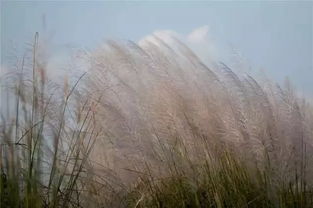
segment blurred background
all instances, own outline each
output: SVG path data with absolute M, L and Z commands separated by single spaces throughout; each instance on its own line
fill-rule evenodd
M 254 1 L 250 2 L 240 1 L 214 2 L 180 2 L 174 1 L 170 2 L 160 1 L 142 2 L 110 2 L 99 1 L 95 2 L 49 1 L 1 1 L 1 67 L 2 71 L 9 67 L 15 56 L 22 56 L 25 49 L 33 40 L 35 32 L 39 32 L 41 38 L 49 49 L 49 61 L 48 66 L 53 70 L 58 71 L 61 65 L 66 62 L 73 49 L 82 49 L 91 50 L 97 47 L 106 39 L 117 39 L 139 41 L 146 36 L 155 32 L 168 32 L 182 38 L 205 62 L 207 58 L 225 62 L 232 67 L 247 71 L 257 71 L 261 70 L 271 78 L 281 84 L 288 75 L 300 94 L 304 94 L 308 97 L 313 97 L 312 37 L 313 11 L 313 1 Z

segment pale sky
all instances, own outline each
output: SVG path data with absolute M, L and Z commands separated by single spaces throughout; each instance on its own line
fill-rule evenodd
M 234 49 L 245 59 L 252 68 L 265 70 L 267 74 L 276 81 L 280 82 L 288 75 L 299 90 L 313 97 L 313 55 L 312 51 L 313 45 L 312 41 L 313 29 L 313 1 L 298 2 L 278 1 L 257 1 L 249 2 L 239 1 L 217 2 L 176 2 L 157 1 L 147 2 L 140 1 L 132 2 L 73 2 L 56 1 L 42 2 L 21 1 L 19 2 L 1 1 L 1 65 L 8 65 L 9 56 L 12 51 L 12 46 L 16 46 L 18 50 L 14 53 L 23 52 L 27 43 L 32 41 L 35 32 L 42 34 L 49 40 L 53 53 L 62 54 L 67 46 L 75 47 L 94 48 L 108 38 L 119 39 L 129 39 L 137 42 L 144 37 L 156 31 L 170 30 L 181 36 L 188 41 L 196 41 L 206 38 L 206 42 L 200 50 L 205 51 L 216 51 L 220 60 L 227 59 L 225 51 L 230 51 Z M 45 29 L 43 24 L 45 18 Z

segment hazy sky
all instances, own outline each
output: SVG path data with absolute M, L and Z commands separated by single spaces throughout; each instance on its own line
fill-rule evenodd
M 271 77 L 280 82 L 287 75 L 293 80 L 299 90 L 307 93 L 313 96 L 313 69 L 312 65 L 313 5 L 312 1 L 300 2 L 241 2 L 237 1 L 229 2 L 154 2 L 63 2 L 59 1 L 45 2 L 17 2 L 1 1 L 1 63 L 5 65 L 14 45 L 22 51 L 26 43 L 31 41 L 35 32 L 39 31 L 42 35 L 45 26 L 45 35 L 53 45 L 54 52 L 62 54 L 65 46 L 86 47 L 92 49 L 108 38 L 128 39 L 138 41 L 145 36 L 160 30 L 171 30 L 185 37 L 190 37 L 191 32 L 200 28 L 200 33 L 212 43 L 218 52 L 233 48 L 243 56 L 251 66 L 257 69 L 263 68 Z

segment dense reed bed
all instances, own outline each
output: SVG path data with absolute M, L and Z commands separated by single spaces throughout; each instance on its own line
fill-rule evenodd
M 258 80 L 247 74 L 236 74 L 225 64 L 218 61 L 204 64 L 189 48 L 176 38 L 162 34 L 154 34 L 137 43 L 132 42 L 108 41 L 96 50 L 80 55 L 78 62 L 83 62 L 84 73 L 74 69 L 73 76 L 62 85 L 56 84 L 46 76 L 46 63 L 41 53 L 37 34 L 30 55 L 24 57 L 10 73 L 1 77 L 2 86 L 7 95 L 2 94 L 1 99 L 6 99 L 6 113 L 2 115 L 0 130 L 1 141 L 0 158 L 1 177 L 0 182 L 1 207 L 218 207 L 313 207 L 313 107 L 303 98 L 298 97 L 289 81 L 282 87 L 266 79 Z

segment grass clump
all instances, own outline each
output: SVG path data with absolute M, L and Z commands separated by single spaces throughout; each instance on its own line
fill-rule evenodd
M 46 63 L 42 58 L 37 33 L 29 56 L 25 56 L 7 78 L 1 76 L 1 83 L 6 94 L 0 125 L 0 207 L 148 207 L 165 208 L 180 207 L 211 208 L 250 207 L 289 208 L 293 207 L 306 208 L 313 207 L 313 168 L 312 164 L 313 144 L 313 110 L 312 105 L 298 98 L 287 81 L 285 89 L 266 81 L 264 87 L 250 76 L 240 77 L 224 64 L 212 64 L 212 70 L 204 64 L 182 43 L 174 38 L 150 37 L 137 44 L 130 42 L 124 44 L 109 40 L 103 47 L 86 55 L 88 71 L 70 84 L 68 80 L 58 86 L 47 78 Z
M 69 107 L 77 85 L 82 77 L 78 79 L 71 89 L 63 88 L 64 96 L 57 100 L 52 89 L 45 75 L 45 67 L 38 59 L 38 34 L 36 34 L 31 56 L 32 58 L 31 65 L 27 66 L 25 57 L 18 67 L 16 74 L 9 76 L 6 87 L 7 97 L 6 114 L 1 114 L 0 133 L 0 200 L 0 207 L 27 207 L 31 208 L 42 207 L 80 207 L 79 197 L 84 186 L 83 179 L 86 175 L 86 165 L 88 165 L 88 156 L 97 136 L 96 127 L 91 125 L 92 121 L 91 111 L 87 101 L 83 107 L 75 109 L 81 118 L 72 115 L 73 108 Z
M 125 200 L 128 207 L 155 207 L 159 208 L 186 207 L 204 208 L 206 207 L 217 208 L 232 207 L 236 208 L 245 207 L 257 208 L 261 207 L 268 208 L 282 207 L 282 208 L 305 207 L 309 208 L 313 206 L 313 200 L 312 187 L 305 187 L 302 191 L 298 188 L 296 183 L 283 181 L 279 183 L 272 181 L 276 177 L 271 175 L 266 171 L 262 171 L 256 167 L 247 167 L 244 163 L 228 152 L 226 152 L 213 163 L 208 161 L 205 164 L 198 167 L 198 174 L 196 180 L 185 175 L 174 175 L 164 178 L 142 178 L 139 184 L 127 195 Z

